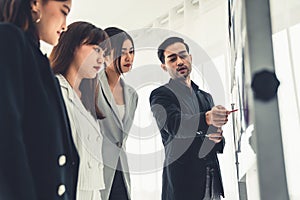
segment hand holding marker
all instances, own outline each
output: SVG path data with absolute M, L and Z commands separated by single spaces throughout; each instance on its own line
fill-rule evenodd
M 210 134 L 217 133 L 221 133 L 223 132 L 221 128 L 214 127 L 210 127 L 210 131 L 209 132 L 211 133 L 208 133 L 204 136 L 212 138 L 221 139 L 221 137 L 219 136 L 214 136 Z M 227 116 L 228 115 L 234 112 L 238 111 L 238 109 L 233 109 L 235 110 L 226 111 Z

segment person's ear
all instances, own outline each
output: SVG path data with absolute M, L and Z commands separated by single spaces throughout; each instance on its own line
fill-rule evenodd
M 165 64 L 161 64 L 161 68 L 165 71 L 167 71 L 166 66 Z
M 32 12 L 36 13 L 40 12 L 40 7 L 39 9 L 40 3 L 40 1 L 38 0 L 33 0 L 29 2 L 31 3 L 30 4 Z
M 192 63 L 192 56 L 193 55 L 189 54 L 191 63 Z
M 34 0 L 30 1 L 31 10 L 33 19 L 33 21 L 37 23 L 41 20 L 42 14 L 40 10 L 40 6 L 41 4 L 40 0 Z

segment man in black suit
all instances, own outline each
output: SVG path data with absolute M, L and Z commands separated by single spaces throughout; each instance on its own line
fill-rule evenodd
M 158 56 L 161 62 L 161 66 L 164 71 L 168 72 L 171 78 L 168 83 L 152 91 L 150 98 L 151 109 L 161 133 L 162 140 L 165 148 L 165 158 L 163 174 L 162 200 L 217 200 L 224 195 L 217 153 L 223 153 L 224 141 L 221 128 L 227 122 L 228 112 L 223 106 L 214 106 L 211 95 L 199 89 L 197 85 L 190 79 L 192 57 L 189 53 L 189 48 L 182 38 L 174 37 L 170 37 L 161 44 L 158 49 Z M 203 150 L 208 152 L 203 154 Z

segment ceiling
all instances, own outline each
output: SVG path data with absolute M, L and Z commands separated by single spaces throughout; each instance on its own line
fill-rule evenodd
M 117 26 L 128 31 L 146 27 L 156 19 L 164 15 L 172 8 L 183 2 L 183 0 L 112 0 L 108 1 L 98 0 L 73 0 L 72 10 L 69 16 L 68 21 L 69 23 L 80 20 L 91 22 L 100 27 L 105 28 L 109 26 Z M 273 20 L 275 17 L 278 22 L 278 27 L 282 27 L 282 23 L 288 23 L 292 25 L 300 20 L 300 0 L 289 0 L 285 1 L 279 0 L 270 0 L 270 4 L 272 11 L 271 13 Z M 200 0 L 201 3 L 211 2 L 216 0 Z M 283 12 L 290 14 L 283 18 Z M 219 1 L 228 1 L 226 0 L 217 0 Z
M 155 19 L 166 13 L 171 8 L 177 5 L 183 1 L 181 0 L 119 0 L 112 0 L 108 1 L 98 0 L 73 0 L 72 10 L 69 16 L 68 21 L 70 23 L 74 21 L 82 20 L 90 22 L 102 28 L 105 28 L 109 26 L 117 26 L 124 29 L 128 30 L 132 30 L 142 28 L 148 25 Z
M 173 8 L 185 1 L 193 1 L 191 0 L 113 0 L 108 1 L 100 0 L 73 0 L 72 8 L 68 18 L 68 24 L 72 23 L 72 22 L 81 20 L 90 22 L 103 29 L 110 26 L 115 26 L 128 31 L 149 27 L 155 20 L 164 16 Z M 300 0 L 289 0 L 285 1 L 279 0 L 270 0 L 273 32 L 276 32 L 292 25 L 300 22 Z M 227 0 L 199 0 L 202 7 L 208 4 L 212 5 L 207 7 L 212 10 L 221 3 L 226 4 Z M 212 26 L 214 27 L 223 26 L 224 20 L 222 21 L 214 14 L 208 18 L 210 22 L 207 21 L 207 26 Z M 52 47 L 45 44 L 43 48 L 48 54 L 52 48 Z M 203 41 L 207 41 L 213 37 L 208 37 Z M 188 27 L 190 25 L 186 24 L 184 25 Z M 215 21 L 213 19 L 215 15 Z

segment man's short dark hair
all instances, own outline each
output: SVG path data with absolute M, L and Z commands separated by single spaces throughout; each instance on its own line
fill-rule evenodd
M 177 37 L 170 37 L 168 38 L 162 42 L 158 48 L 158 52 L 157 52 L 159 60 L 160 60 L 162 64 L 165 64 L 165 59 L 164 52 L 167 47 L 175 43 L 183 43 L 185 46 L 188 53 L 189 53 L 189 46 L 185 43 L 184 39 Z

